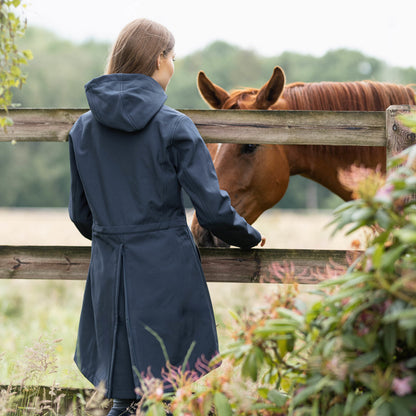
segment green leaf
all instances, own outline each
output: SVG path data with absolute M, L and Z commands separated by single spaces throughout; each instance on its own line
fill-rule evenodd
M 310 399 L 310 397 L 314 395 L 320 391 L 327 385 L 328 381 L 329 380 L 325 377 L 316 377 L 314 381 L 310 380 L 308 381 L 312 384 L 307 386 L 296 394 L 293 398 L 292 401 L 294 406 L 296 406 L 302 403 L 306 400 Z
M 384 327 L 383 342 L 384 349 L 387 355 L 389 356 L 390 360 L 393 360 L 393 356 L 395 352 L 396 347 L 397 335 L 396 325 L 394 323 L 392 324 L 388 324 Z
M 150 406 L 146 412 L 145 415 L 148 416 L 165 416 L 166 414 L 164 407 L 162 403 L 157 403 L 150 405 Z
M 383 323 L 390 323 L 402 320 L 414 320 L 416 323 L 416 308 L 404 309 L 403 310 L 401 304 L 396 303 L 395 305 L 394 303 L 395 311 L 392 307 L 391 309 L 391 313 L 388 314 L 383 317 L 382 320 Z M 399 324 L 400 326 L 400 321 Z
M 344 288 L 354 287 L 373 279 L 373 275 L 369 273 L 361 273 L 354 276 L 352 276 L 348 279 L 346 281 L 342 286 Z
M 356 414 L 370 401 L 371 397 L 371 393 L 365 393 L 355 397 L 353 402 L 351 406 L 351 413 L 352 415 Z
M 264 353 L 259 347 L 255 346 L 249 353 L 243 363 L 242 368 L 242 376 L 251 378 L 254 381 L 256 381 L 258 377 L 258 373 L 263 362 L 264 357 Z
M 285 318 L 286 318 L 290 321 L 294 321 L 299 325 L 303 324 L 304 322 L 304 316 L 297 313 L 292 310 L 285 308 L 280 307 L 276 308 L 276 310 L 280 317 Z
M 261 387 L 257 389 L 258 394 L 259 392 L 260 397 L 264 398 L 262 399 L 267 399 L 268 393 L 269 393 L 269 389 L 265 387 Z
M 379 350 L 375 350 L 361 355 L 352 361 L 352 367 L 354 371 L 362 370 L 363 369 L 369 366 L 379 359 L 380 355 Z
M 325 415 L 326 416 L 343 416 L 343 412 L 344 406 L 340 404 L 336 404 L 332 406 L 331 406 L 329 410 Z M 318 416 L 322 416 L 320 415 L 318 414 Z
M 414 416 L 415 414 L 413 410 L 415 405 L 415 404 L 414 400 L 413 403 L 408 401 L 406 397 L 394 397 L 391 403 L 394 415 L 407 416 Z
M 33 54 L 31 50 L 25 49 L 27 50 L 23 50 L 22 52 L 24 56 L 27 60 L 32 60 L 33 58 Z
M 382 258 L 384 251 L 384 242 L 380 243 L 373 246 L 370 248 L 372 249 L 370 254 L 373 265 L 375 268 L 379 268 L 381 263 Z
M 407 360 L 405 364 L 407 368 L 416 368 L 416 357 L 413 357 L 408 360 Z
M 232 411 L 231 406 L 227 398 L 224 394 L 220 392 L 216 392 L 214 396 L 214 402 L 217 413 L 217 416 L 232 416 Z
M 412 228 L 408 227 L 404 227 L 404 228 L 394 231 L 394 235 L 404 243 L 407 244 L 416 244 L 416 230 Z
M 360 202 L 357 200 L 350 200 L 352 201 L 345 202 L 340 205 L 335 209 L 333 210 L 333 214 L 338 214 L 355 206 Z
M 390 249 L 384 253 L 381 259 L 380 266 L 383 269 L 392 271 L 394 269 L 394 265 L 395 263 L 401 256 L 407 248 L 407 246 L 405 245 L 400 245 Z
M 342 341 L 344 348 L 345 348 L 352 351 L 361 350 L 359 351 L 364 351 L 368 349 L 367 345 L 364 339 L 364 338 L 361 337 L 357 335 L 350 333 L 342 335 Z
M 375 218 L 378 223 L 382 228 L 386 229 L 390 227 L 392 223 L 392 219 L 391 218 L 386 211 L 382 209 L 378 209 L 376 213 Z
M 354 226 L 350 228 L 346 231 L 346 235 L 349 235 L 361 228 L 365 226 L 370 225 L 364 220 L 360 220 L 362 221 L 357 222 Z
M 284 406 L 287 401 L 289 397 L 287 394 L 280 392 L 276 390 L 270 390 L 268 393 L 267 398 L 279 407 L 280 407 Z
M 402 319 L 399 321 L 399 325 L 401 329 L 407 330 L 416 329 L 416 320 L 413 318 L 409 319 Z
M 362 208 L 362 209 L 355 211 L 351 217 L 351 220 L 354 222 L 360 222 L 364 221 L 365 222 L 372 218 L 374 214 L 374 209 L 367 207 Z
M 377 416 L 392 416 L 392 410 L 389 403 L 388 402 L 384 402 L 379 406 L 378 406 L 375 413 L 373 413 Z M 399 416 L 398 414 L 397 416 Z

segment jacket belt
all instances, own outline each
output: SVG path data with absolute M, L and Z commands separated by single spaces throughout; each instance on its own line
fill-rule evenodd
M 185 217 L 181 218 L 175 218 L 155 223 L 134 224 L 128 225 L 101 225 L 94 223 L 92 228 L 93 232 L 101 234 L 122 234 L 137 233 L 155 231 L 186 226 L 187 226 L 186 218 Z

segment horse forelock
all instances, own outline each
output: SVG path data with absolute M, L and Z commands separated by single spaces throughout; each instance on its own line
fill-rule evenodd
M 244 89 L 233 90 L 230 92 L 230 96 L 224 104 L 223 109 L 255 109 L 255 102 L 257 94 L 259 90 L 252 88 L 246 88 Z

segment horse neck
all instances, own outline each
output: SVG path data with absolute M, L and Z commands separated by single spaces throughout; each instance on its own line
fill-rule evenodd
M 344 200 L 351 200 L 351 191 L 347 189 L 339 180 L 338 173 L 343 170 L 349 170 L 352 165 L 374 169 L 379 166 L 385 170 L 385 148 L 379 147 L 351 146 L 285 145 L 285 151 L 289 165 L 291 176 L 299 174 L 317 182 L 336 194 Z

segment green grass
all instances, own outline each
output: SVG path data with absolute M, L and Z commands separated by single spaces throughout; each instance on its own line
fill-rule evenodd
M 56 385 L 68 387 L 87 388 L 92 387 L 79 372 L 73 361 L 80 310 L 85 282 L 81 281 L 27 281 L 23 280 L 15 281 L 1 280 L 0 285 L 0 385 L 19 384 L 31 371 L 37 373 L 31 377 L 36 384 L 45 385 Z M 276 289 L 269 285 L 209 283 L 209 285 L 217 321 L 220 344 L 222 350 L 230 340 L 228 327 L 232 322 L 229 310 L 241 311 L 245 308 L 252 308 L 259 304 L 265 293 Z M 45 354 L 56 357 L 55 370 L 45 372 L 33 370 L 34 362 L 46 360 Z
M 1 341 L 0 354 L 0 384 L 18 384 L 32 372 L 34 364 L 41 365 L 42 359 L 47 359 L 42 354 L 49 353 L 51 357 L 56 356 L 56 372 L 34 375 L 37 383 L 47 385 L 57 384 L 70 387 L 91 387 L 89 383 L 81 376 L 72 359 L 75 347 L 77 328 L 83 293 L 84 282 L 72 281 L 0 281 L 0 337 Z

